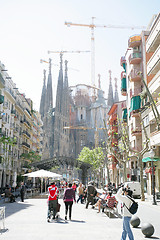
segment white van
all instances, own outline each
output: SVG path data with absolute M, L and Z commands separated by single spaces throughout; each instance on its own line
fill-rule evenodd
M 124 183 L 124 187 L 127 187 L 127 185 L 129 189 L 133 191 L 133 195 L 131 195 L 135 198 L 141 198 L 141 187 L 140 182 L 130 181 L 132 182 L 126 182 Z

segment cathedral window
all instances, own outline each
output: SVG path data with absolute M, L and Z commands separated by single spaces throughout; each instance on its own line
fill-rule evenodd
M 83 118 L 83 114 L 81 114 L 81 121 Z

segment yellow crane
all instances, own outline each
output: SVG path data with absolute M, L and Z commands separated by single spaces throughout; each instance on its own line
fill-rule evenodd
M 95 41 L 94 33 L 94 29 L 98 27 L 105 28 L 115 28 L 119 29 L 117 28 L 126 29 L 143 29 L 146 27 L 142 26 L 128 26 L 114 25 L 108 24 L 110 25 L 95 25 L 94 22 L 95 17 L 92 17 L 92 23 L 90 24 L 84 24 L 68 22 L 65 22 L 65 25 L 69 26 L 67 27 L 74 26 L 87 27 L 91 29 L 91 82 L 94 87 L 95 85 L 95 48 L 94 39 Z
M 91 130 L 95 129 L 95 135 L 94 133 L 95 141 L 95 148 L 97 148 L 99 143 L 98 130 L 102 130 L 106 128 L 98 128 L 97 125 L 97 123 L 95 128 L 93 127 L 79 126 L 67 126 L 63 127 L 64 129 L 73 130 Z

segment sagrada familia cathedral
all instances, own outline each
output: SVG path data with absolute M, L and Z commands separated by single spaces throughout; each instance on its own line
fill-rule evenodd
M 68 79 L 68 71 L 67 62 L 65 59 L 64 70 L 63 69 L 63 65 L 62 54 L 60 54 L 60 67 L 57 86 L 55 108 L 53 105 L 52 79 L 51 66 L 51 58 L 49 61 L 49 70 L 47 82 L 46 81 L 46 72 L 44 69 L 44 79 L 39 111 L 43 122 L 43 139 L 42 160 L 49 159 L 58 156 L 77 158 L 84 146 L 91 148 L 102 145 L 105 140 L 105 135 L 103 130 L 104 126 L 104 120 L 107 120 L 107 114 L 113 103 L 119 101 L 116 80 L 115 78 L 115 93 L 113 94 L 111 71 L 109 71 L 109 80 L 108 99 L 104 99 L 104 91 L 101 89 L 100 76 L 99 74 L 99 84 L 98 88 L 84 84 L 79 84 L 75 86 L 69 86 Z

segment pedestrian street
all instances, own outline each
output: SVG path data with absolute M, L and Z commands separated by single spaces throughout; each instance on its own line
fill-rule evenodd
M 122 228 L 122 219 L 118 218 L 110 218 L 104 213 L 97 213 L 97 209 L 92 209 L 90 205 L 89 205 L 88 209 L 85 209 L 85 204 L 75 203 L 73 204 L 72 215 L 72 219 L 70 222 L 69 220 L 65 221 L 64 204 L 61 198 L 59 201 L 61 205 L 60 216 L 58 220 L 53 220 L 49 224 L 47 221 L 47 199 L 27 199 L 23 202 L 18 201 L 18 200 L 14 203 L 1 203 L 1 206 L 5 205 L 6 209 L 5 229 L 1 229 L 0 239 L 5 240 L 10 240 L 14 239 L 19 240 L 21 239 L 26 240 L 30 239 L 35 240 L 55 239 L 60 240 L 68 240 L 72 239 L 79 240 L 95 240 L 99 239 L 104 240 L 108 239 L 119 240 L 121 236 Z M 136 228 L 132 228 L 135 240 L 139 240 L 146 239 L 142 233 L 140 227 Z M 158 238 L 155 231 L 154 237 Z

